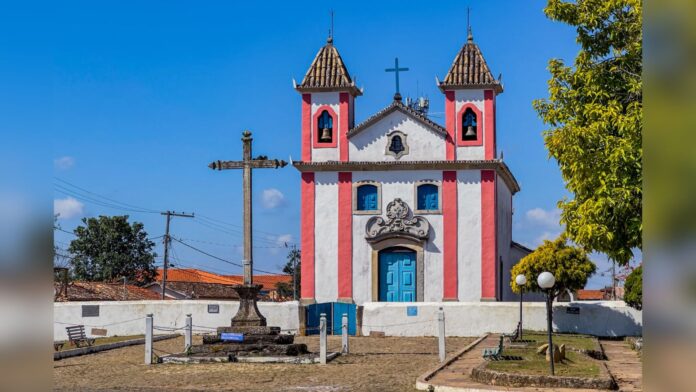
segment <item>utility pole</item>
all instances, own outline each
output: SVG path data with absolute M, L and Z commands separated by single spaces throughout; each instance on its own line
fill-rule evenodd
M 297 294 L 297 245 L 293 244 L 292 250 L 293 254 L 293 300 L 297 300 L 298 295 Z
M 162 296 L 162 300 L 166 299 L 165 298 L 166 286 L 166 281 L 168 266 L 168 254 L 169 246 L 171 239 L 169 234 L 170 228 L 170 221 L 172 216 L 180 217 L 193 218 L 195 214 L 178 213 L 171 211 L 167 211 L 160 214 L 166 216 L 166 226 L 164 238 L 164 264 L 161 285 Z

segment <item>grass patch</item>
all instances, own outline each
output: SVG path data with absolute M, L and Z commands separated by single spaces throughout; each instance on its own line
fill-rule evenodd
M 599 348 L 596 339 L 590 336 L 573 334 L 553 334 L 553 343 L 559 346 L 565 343 L 566 347 L 571 347 L 580 350 L 598 350 Z M 530 346 L 538 347 L 544 344 L 548 343 L 548 336 L 546 333 L 535 331 L 523 331 L 523 339 L 531 341 Z
M 504 348 L 503 355 L 517 356 L 522 357 L 522 360 L 512 360 L 492 361 L 487 364 L 487 368 L 492 370 L 510 373 L 530 375 L 550 375 L 550 365 L 545 359 L 545 355 L 536 354 L 536 347 L 530 347 L 524 348 Z M 596 361 L 580 353 L 570 351 L 566 351 L 566 359 L 559 363 L 555 363 L 555 376 L 586 377 L 591 378 L 600 376 L 600 364 Z
M 96 339 L 93 345 L 94 346 L 102 345 L 107 344 L 124 341 L 143 338 L 145 336 L 141 334 L 139 335 L 112 336 L 110 337 L 96 338 Z M 71 350 L 77 348 L 77 346 L 73 345 L 66 341 L 62 348 L 58 351 L 62 351 Z M 82 347 L 86 347 L 86 345 L 81 345 Z

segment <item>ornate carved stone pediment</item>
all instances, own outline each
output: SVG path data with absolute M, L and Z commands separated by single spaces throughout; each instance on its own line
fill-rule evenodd
M 411 239 L 417 241 L 425 241 L 429 236 L 429 231 L 430 225 L 426 218 L 419 216 L 412 216 L 410 219 L 411 212 L 409 206 L 398 197 L 387 205 L 386 212 L 386 220 L 381 217 L 375 216 L 369 219 L 366 226 L 366 239 L 370 242 L 376 242 L 387 238 L 396 237 L 402 237 Z

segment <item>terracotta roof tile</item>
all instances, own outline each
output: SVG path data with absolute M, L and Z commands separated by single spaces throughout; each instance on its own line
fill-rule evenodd
M 470 32 L 468 40 L 464 45 L 455 58 L 446 76 L 439 86 L 442 91 L 457 88 L 492 88 L 499 93 L 503 90 L 500 81 L 495 79 L 492 74 L 477 44 L 474 43 Z
M 67 287 L 67 297 L 62 293 L 54 300 L 58 302 L 77 301 L 114 301 L 137 300 L 156 300 L 162 298 L 158 294 L 145 288 L 127 284 L 125 286 L 121 283 L 87 282 L 78 281 L 76 282 L 70 282 Z M 60 282 L 55 282 L 54 287 L 60 292 L 62 287 Z
M 343 90 L 348 91 L 354 95 L 361 95 L 362 93 L 355 85 L 351 78 L 347 69 L 338 51 L 334 45 L 330 37 L 326 45 L 321 48 L 315 57 L 304 77 L 301 83 L 296 86 L 297 91 L 330 91 Z
M 167 281 L 172 282 L 208 283 L 235 285 L 244 283 L 242 279 L 237 279 L 197 269 L 188 269 L 170 268 L 167 272 Z M 156 281 L 161 281 L 162 269 L 158 269 Z
M 577 300 L 601 300 L 605 299 L 605 294 L 603 290 L 592 290 L 582 289 L 577 291 Z
M 255 284 L 259 284 L 263 285 L 263 289 L 268 290 L 276 290 L 276 284 L 281 282 L 290 284 L 292 281 L 292 277 L 289 275 L 257 275 L 255 274 L 253 278 Z M 239 275 L 224 275 L 230 278 L 243 280 L 243 276 Z

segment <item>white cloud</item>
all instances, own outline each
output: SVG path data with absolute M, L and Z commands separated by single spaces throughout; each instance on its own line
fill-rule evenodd
M 74 166 L 75 162 L 75 158 L 68 156 L 64 156 L 54 160 L 54 167 L 59 170 L 65 170 L 69 169 Z
M 282 249 L 281 247 L 285 247 L 287 243 L 289 247 L 289 245 L 293 240 L 293 236 L 290 234 L 283 234 L 276 237 L 275 240 L 277 247 L 278 248 L 271 248 L 270 251 L 271 254 L 276 255 L 280 253 Z
M 553 240 L 557 238 L 560 234 L 560 231 L 555 232 L 545 231 L 536 237 L 534 241 L 534 246 L 531 248 L 535 248 L 543 243 L 544 240 Z
M 560 228 L 560 209 L 546 210 L 539 208 L 535 208 L 526 212 L 526 217 L 527 221 L 535 225 L 536 225 L 548 228 Z
M 277 189 L 273 188 L 268 188 L 270 189 L 265 189 L 262 193 L 262 204 L 264 208 L 269 209 L 273 209 L 282 206 L 285 202 L 285 197 L 283 193 Z
M 77 217 L 82 215 L 84 206 L 81 202 L 71 197 L 67 197 L 63 199 L 54 199 L 54 214 L 59 214 L 59 219 L 69 219 Z

